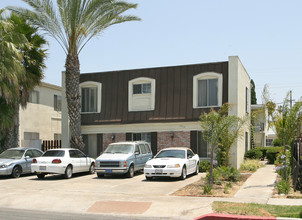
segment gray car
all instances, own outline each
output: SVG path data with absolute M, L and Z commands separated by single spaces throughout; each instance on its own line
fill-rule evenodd
M 121 142 L 109 144 L 106 150 L 96 160 L 96 165 L 95 169 L 98 177 L 103 177 L 104 175 L 125 174 L 130 178 L 134 176 L 135 171 L 143 170 L 145 164 L 148 160 L 152 158 L 152 154 L 150 146 L 147 142 L 141 141 L 134 141 L 130 142 Z
M 31 173 L 31 164 L 34 158 L 36 157 L 40 157 L 43 153 L 42 151 L 34 148 L 12 148 L 5 151 L 0 154 L 0 175 L 10 175 L 15 178 L 19 178 L 21 174 Z

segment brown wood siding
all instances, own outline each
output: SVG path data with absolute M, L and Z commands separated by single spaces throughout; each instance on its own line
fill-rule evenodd
M 227 102 L 228 98 L 228 62 L 221 62 L 217 63 L 202 64 L 155 68 L 118 71 L 95 73 L 81 74 L 80 78 L 80 82 L 93 81 L 102 83 L 101 113 L 82 114 L 82 125 L 120 124 L 155 122 L 175 122 L 196 121 L 203 112 L 207 112 L 211 109 L 205 108 L 193 109 L 193 76 L 205 72 L 215 72 L 223 74 L 223 103 Z M 128 81 L 139 77 L 146 77 L 155 79 L 155 109 L 151 111 L 128 112 Z

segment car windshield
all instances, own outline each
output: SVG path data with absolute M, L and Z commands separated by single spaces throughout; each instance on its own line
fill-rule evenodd
M 133 153 L 134 151 L 134 145 L 130 144 L 110 144 L 104 152 L 105 153 L 110 153 L 114 154 L 118 153 L 125 154 Z
M 0 154 L 0 158 L 11 159 L 21 159 L 25 151 L 26 150 L 21 150 L 21 149 L 19 150 L 7 150 Z
M 65 153 L 65 151 L 61 150 L 50 150 L 52 151 L 47 151 L 41 156 L 44 157 L 64 157 Z
M 184 159 L 185 157 L 185 150 L 164 150 L 160 152 L 156 155 L 155 159 L 156 158 L 180 158 Z

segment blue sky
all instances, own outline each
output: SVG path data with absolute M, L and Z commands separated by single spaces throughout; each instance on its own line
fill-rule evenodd
M 252 0 L 243 1 L 239 0 L 151 0 L 131 0 L 132 3 L 138 3 L 138 9 L 127 12 L 142 18 L 141 22 L 130 22 L 113 26 L 106 30 L 98 37 L 89 42 L 80 54 L 81 73 L 115 70 L 143 68 L 213 62 L 227 61 L 228 56 L 239 56 L 250 76 L 255 81 L 258 103 L 261 103 L 261 95 L 264 84 L 268 84 L 271 96 L 275 102 L 282 102 L 288 90 L 293 90 L 293 99 L 298 100 L 302 95 L 302 0 Z M 52 84 L 61 85 L 61 73 L 64 69 L 65 55 L 57 42 L 47 36 L 49 43 L 47 65 L 44 81 Z M 0 0 L 0 8 L 10 5 L 19 6 L 26 5 L 20 0 Z

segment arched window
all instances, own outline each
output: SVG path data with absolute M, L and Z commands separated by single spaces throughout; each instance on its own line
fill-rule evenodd
M 155 106 L 155 79 L 143 77 L 139 77 L 141 78 L 136 78 L 128 82 L 128 110 L 131 111 L 149 111 L 154 110 Z
M 193 108 L 216 107 L 221 106 L 222 104 L 222 74 L 211 72 L 205 72 L 207 73 L 202 73 L 197 75 L 193 77 Z
M 88 81 L 80 84 L 81 102 L 81 112 L 84 113 L 100 113 L 101 111 L 101 94 L 102 84 L 98 82 Z

